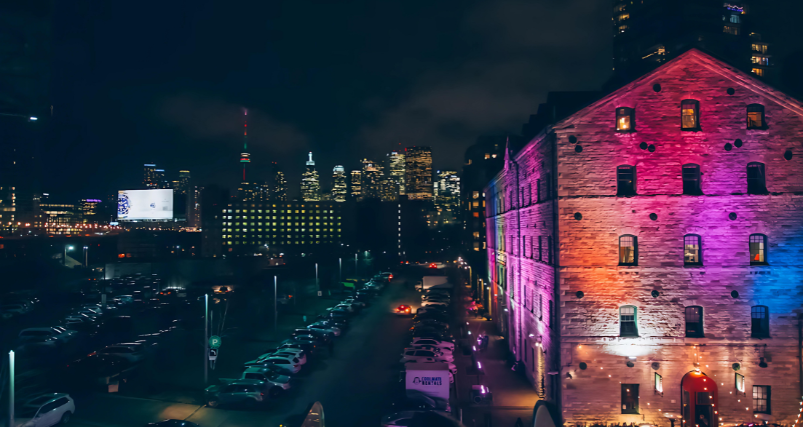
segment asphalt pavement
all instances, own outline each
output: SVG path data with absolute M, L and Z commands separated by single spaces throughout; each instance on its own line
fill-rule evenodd
M 313 402 L 320 401 L 323 405 L 327 426 L 377 426 L 382 416 L 393 411 L 391 403 L 402 391 L 402 385 L 399 381 L 400 353 L 405 346 L 407 330 L 411 325 L 411 319 L 396 316 L 391 310 L 402 303 L 417 306 L 419 293 L 403 285 L 406 278 L 413 284 L 416 279 L 412 277 L 396 277 L 370 305 L 352 318 L 349 329 L 343 336 L 336 339 L 334 354 L 320 356 L 306 365 L 298 377 L 291 392 L 276 399 L 264 408 L 247 410 L 208 408 L 192 397 L 203 387 L 163 396 L 156 393 L 142 393 L 140 397 L 110 393 L 94 393 L 75 396 L 77 409 L 72 422 L 75 426 L 96 426 L 120 427 L 139 426 L 169 418 L 184 419 L 209 427 L 295 425 Z M 226 376 L 241 368 L 240 361 L 249 360 L 259 355 L 257 351 L 259 346 L 268 347 L 283 336 L 251 340 L 249 345 L 222 347 L 221 358 L 228 350 L 233 360 L 219 375 Z M 264 336 L 266 329 L 270 329 L 261 318 L 248 324 L 242 321 L 233 337 Z M 197 348 L 200 344 L 177 338 L 170 338 L 177 347 L 185 348 L 188 354 L 198 355 Z M 157 368 L 165 370 L 180 370 L 182 366 L 156 360 Z M 187 334 L 185 339 L 193 341 L 198 339 Z M 319 302 L 334 305 L 336 300 Z M 300 322 L 301 314 L 294 314 Z

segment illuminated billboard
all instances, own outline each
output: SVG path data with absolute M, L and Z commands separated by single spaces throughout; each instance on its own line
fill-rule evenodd
M 149 190 L 124 190 L 118 191 L 118 207 L 117 214 L 118 220 L 128 221 L 139 220 L 173 220 L 173 189 L 151 189 Z

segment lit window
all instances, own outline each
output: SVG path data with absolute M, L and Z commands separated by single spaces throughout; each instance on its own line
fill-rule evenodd
M 635 130 L 635 109 L 630 108 L 626 107 L 621 107 L 616 109 L 616 130 L 620 132 L 631 132 Z
M 771 386 L 755 385 L 753 387 L 753 393 L 754 413 L 762 413 L 771 414 Z
M 731 14 L 728 21 L 731 23 L 738 24 L 742 21 L 740 21 L 740 16 L 735 14 Z
M 747 164 L 747 190 L 748 194 L 765 194 L 767 193 L 765 177 L 765 164 L 757 162 L 752 162 Z
M 766 264 L 766 236 L 762 234 L 753 234 L 749 236 L 750 264 L 755 265 Z
M 751 307 L 751 337 L 756 338 L 769 338 L 769 322 L 768 307 L 759 305 Z
M 685 308 L 685 337 L 694 337 L 699 338 L 704 337 L 703 326 L 703 309 L 699 306 L 691 306 Z
M 635 166 L 625 165 L 617 166 L 617 196 L 631 196 L 636 194 L 635 179 L 636 170 Z
M 654 381 L 654 387 L 656 392 L 661 393 L 663 392 L 662 376 L 660 374 L 656 373 L 655 372 Z
M 737 391 L 741 392 L 745 392 L 745 376 L 738 373 L 736 373 L 735 376 L 735 387 Z
M 696 164 L 684 164 L 682 167 L 683 193 L 687 195 L 701 195 L 702 193 L 700 185 L 700 166 Z
M 764 129 L 765 127 L 764 106 L 759 104 L 751 104 L 747 106 L 747 129 Z
M 762 77 L 765 75 L 765 70 L 760 68 L 753 68 L 752 67 L 751 72 L 757 76 Z
M 681 130 L 699 130 L 700 126 L 699 119 L 699 101 L 687 99 L 681 102 L 681 111 L 682 113 Z
M 684 265 L 702 265 L 701 256 L 701 237 L 698 235 L 691 234 L 684 236 Z
M 633 266 L 637 265 L 637 240 L 636 236 L 630 235 L 624 235 L 619 237 L 619 265 L 628 266 Z
M 637 325 L 637 308 L 634 306 L 622 306 L 619 313 L 620 319 L 620 336 L 625 337 L 631 337 L 638 336 Z
M 727 34 L 735 35 L 739 35 L 739 28 L 735 26 L 727 25 L 726 24 L 723 28 L 723 32 Z

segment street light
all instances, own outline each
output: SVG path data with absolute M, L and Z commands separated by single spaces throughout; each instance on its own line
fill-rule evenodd
M 339 281 L 342 282 L 342 258 L 339 258 Z
M 84 267 L 87 268 L 88 268 L 88 251 L 89 247 L 88 246 L 84 246 L 83 248 L 84 250 L 85 260 Z
M 74 248 L 74 247 L 70 245 L 66 245 L 64 251 L 63 265 L 65 266 L 67 265 L 66 263 L 67 253 L 68 251 L 72 251 Z

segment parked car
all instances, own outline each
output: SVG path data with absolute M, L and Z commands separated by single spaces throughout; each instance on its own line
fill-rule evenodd
M 205 390 L 207 405 L 211 407 L 216 407 L 222 405 L 242 404 L 261 405 L 267 402 L 268 398 L 266 394 L 267 384 L 261 381 L 247 379 L 249 380 L 238 380 L 228 384 L 222 385 L 214 385 L 209 387 Z
M 29 311 L 25 305 L 21 304 L 6 304 L 4 305 L 0 305 L 0 315 L 3 319 L 7 319 L 27 313 Z
M 323 322 L 317 322 L 307 326 L 307 329 L 313 329 L 328 333 L 335 337 L 340 336 L 342 331 L 337 326 L 329 325 Z
M 438 347 L 430 345 L 411 345 L 407 348 L 422 350 L 427 350 L 435 352 L 437 354 L 442 354 L 453 355 L 453 350 L 448 348 Z
M 70 362 L 56 373 L 57 376 L 61 375 L 66 385 L 75 386 L 83 386 L 90 387 L 100 385 L 106 385 L 111 380 L 118 380 L 129 378 L 139 369 L 140 365 L 123 358 L 107 355 L 101 355 L 93 353 L 88 356 Z
M 450 304 L 448 301 L 438 300 L 425 300 L 427 301 L 422 301 L 422 307 L 427 307 L 435 305 L 446 307 Z
M 435 319 L 429 319 L 425 318 L 423 319 L 414 320 L 413 325 L 415 327 L 431 326 L 441 328 L 445 330 L 449 330 L 449 323 Z
M 299 372 L 301 368 L 300 360 L 292 355 L 281 356 L 275 355 L 261 360 L 259 364 L 251 366 L 265 366 L 272 365 L 276 367 L 278 371 L 287 374 L 295 374 Z
M 327 343 L 332 340 L 332 335 L 328 333 L 317 329 L 304 328 L 300 329 L 296 329 L 291 335 L 294 337 L 299 336 L 311 336 L 316 338 L 316 340 L 322 343 Z
M 360 308 L 363 308 L 367 306 L 367 302 L 357 299 L 354 297 L 349 297 L 344 300 L 344 303 L 350 304 L 354 306 L 355 305 Z
M 456 375 L 457 371 L 456 365 L 454 363 L 443 360 L 441 360 L 434 358 L 423 358 L 418 360 L 409 360 L 401 363 L 405 364 L 412 363 L 441 363 L 446 364 L 450 372 L 454 375 Z
M 261 357 L 266 357 L 271 354 L 273 354 L 280 351 L 283 352 L 291 353 L 295 356 L 300 358 L 302 357 L 307 358 L 307 351 L 301 348 L 285 346 L 280 346 L 282 347 L 278 347 L 267 349 Z
M 47 327 L 27 328 L 22 330 L 18 335 L 19 340 L 21 343 L 34 342 L 43 342 L 49 339 L 55 344 L 65 343 L 70 341 L 76 337 L 76 332 L 68 330 L 63 327 L 58 326 L 56 327 Z
M 139 342 L 135 342 L 131 343 L 121 343 L 108 346 L 98 352 L 98 354 L 104 355 L 108 355 L 122 358 L 134 363 L 140 362 L 146 358 L 147 346 L 146 344 Z
M 421 359 L 432 358 L 437 360 L 441 360 L 449 362 L 454 362 L 454 357 L 450 354 L 445 354 L 438 352 L 430 350 L 425 350 L 410 348 L 405 348 L 402 354 L 402 358 L 399 362 L 403 363 L 409 360 L 417 360 Z
M 266 383 L 269 387 L 268 389 L 270 396 L 275 397 L 291 388 L 290 376 L 282 375 L 271 367 L 249 367 L 243 372 L 242 379 L 262 381 Z
M 453 342 L 443 340 L 443 341 L 439 340 L 424 338 L 414 338 L 410 344 L 414 346 L 419 345 L 427 345 L 447 349 L 453 351 L 455 346 Z
M 17 427 L 48 427 L 60 424 L 67 424 L 75 410 L 74 400 L 68 394 L 60 393 L 53 393 L 40 396 L 33 399 L 24 404 L 16 414 L 15 421 Z
M 297 339 L 293 339 L 285 340 L 279 346 L 279 348 L 294 348 L 303 349 L 308 356 L 314 353 L 318 345 L 317 342 L 304 339 Z

